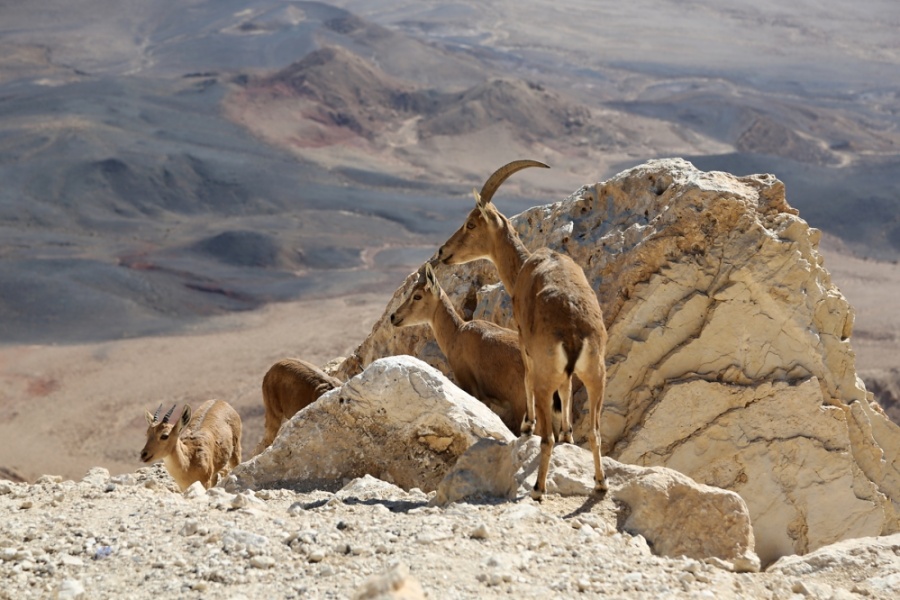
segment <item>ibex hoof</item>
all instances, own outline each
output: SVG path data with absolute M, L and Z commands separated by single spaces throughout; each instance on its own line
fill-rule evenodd
M 565 443 L 574 444 L 574 440 L 573 435 L 571 431 L 567 431 L 569 432 L 562 433 L 560 437 L 560 443 Z
M 598 495 L 603 495 L 607 492 L 608 488 L 608 484 L 606 479 L 604 479 L 595 481 L 594 493 Z
M 532 499 L 539 502 L 542 500 L 543 496 L 543 492 L 536 487 L 532 489 L 531 494 L 530 494 Z
M 524 421 L 521 427 L 521 436 L 529 436 L 533 435 L 534 431 L 535 424 L 533 421 L 529 422 L 530 421 Z

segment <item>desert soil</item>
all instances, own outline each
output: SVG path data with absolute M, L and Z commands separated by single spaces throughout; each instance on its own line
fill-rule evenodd
M 611 501 L 548 495 L 540 505 L 526 496 L 511 502 L 456 503 L 445 508 L 429 506 L 429 496 L 416 489 L 407 492 L 369 477 L 352 481 L 338 493 L 316 492 L 300 494 L 287 490 L 265 490 L 232 495 L 220 489 L 189 488 L 184 494 L 176 493 L 162 467 L 156 466 L 112 478 L 105 469 L 93 469 L 79 483 L 46 476 L 34 485 L 0 482 L 0 598 L 134 598 L 412 598 L 561 597 L 676 598 L 889 598 L 897 589 L 883 571 L 884 561 L 873 555 L 862 564 L 840 565 L 804 573 L 733 573 L 717 562 L 654 556 L 644 538 L 616 530 L 617 512 Z

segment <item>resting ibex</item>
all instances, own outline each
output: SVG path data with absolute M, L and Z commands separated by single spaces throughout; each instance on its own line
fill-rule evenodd
M 453 306 L 438 282 L 430 264 L 426 263 L 418 272 L 419 279 L 404 302 L 389 317 L 393 326 L 400 327 L 429 323 L 439 347 L 447 359 L 459 387 L 492 409 L 515 435 L 519 436 L 526 411 L 525 372 L 516 332 L 482 320 L 464 321 Z
M 161 404 L 154 414 L 146 413 L 148 423 L 147 442 L 141 453 L 141 460 L 146 463 L 162 459 L 167 470 L 182 491 L 198 480 L 207 489 L 218 483 L 220 470 L 222 478 L 241 462 L 241 421 L 237 412 L 226 402 L 219 400 L 208 400 L 202 404 L 194 416 L 189 405 L 185 405 L 178 421 L 173 424 L 168 422 L 176 406 L 174 404 L 161 421 L 158 420 Z
M 517 324 L 525 369 L 528 398 L 526 433 L 537 416 L 537 431 L 541 438 L 541 456 L 537 479 L 532 496 L 539 500 L 546 489 L 546 480 L 554 441 L 551 415 L 553 393 L 557 390 L 562 400 L 562 441 L 572 442 L 571 409 L 571 376 L 575 373 L 586 388 L 589 406 L 590 439 L 595 471 L 595 490 L 603 493 L 607 488 L 600 452 L 600 418 L 606 378 L 605 359 L 607 335 L 599 303 L 581 267 L 569 257 L 546 248 L 529 252 L 508 220 L 491 203 L 492 196 L 504 180 L 525 167 L 549 167 L 537 161 L 521 160 L 505 165 L 492 174 L 476 197 L 476 208 L 471 211 L 463 225 L 439 250 L 438 259 L 447 264 L 459 264 L 482 258 L 491 259 L 512 300 L 513 313 Z
M 326 374 L 314 365 L 299 359 L 285 358 L 272 365 L 263 378 L 262 389 L 263 402 L 265 409 L 265 431 L 264 436 L 254 451 L 254 456 L 267 448 L 274 440 L 283 421 L 290 418 L 297 412 L 313 402 L 326 392 L 343 385 L 341 381 Z

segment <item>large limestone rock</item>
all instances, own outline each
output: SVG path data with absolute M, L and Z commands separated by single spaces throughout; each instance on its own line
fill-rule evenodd
M 338 489 L 345 480 L 371 475 L 406 489 L 418 488 L 427 492 L 433 490 L 462 453 L 480 439 L 508 441 L 514 438 L 498 417 L 482 404 L 458 388 L 437 370 L 410 356 L 397 356 L 376 361 L 363 372 L 302 410 L 284 424 L 272 445 L 261 454 L 235 468 L 225 482 L 229 490 L 287 487 L 299 489 Z
M 898 529 L 896 511 L 900 506 L 900 428 L 888 420 L 859 380 L 850 343 L 854 312 L 830 279 L 818 250 L 819 232 L 809 227 L 786 202 L 784 185 L 770 174 L 738 177 L 718 172 L 701 172 L 682 159 L 650 161 L 598 184 L 585 186 L 561 202 L 531 209 L 512 219 L 523 240 L 531 249 L 546 245 L 569 254 L 583 267 L 598 294 L 609 330 L 607 392 L 602 418 L 603 452 L 626 463 L 671 467 L 703 483 L 735 490 L 745 499 L 753 519 L 758 554 L 766 564 L 785 554 L 804 553 L 841 539 L 892 533 Z M 465 314 L 513 327 L 509 300 L 491 264 L 483 261 L 456 267 L 439 267 L 438 276 L 458 308 Z M 397 292 L 367 340 L 338 369 L 346 377 L 383 355 L 412 354 L 448 372 L 427 327 L 394 331 L 386 318 L 413 285 L 411 277 Z M 584 444 L 587 426 L 581 394 L 576 396 L 576 438 Z M 503 206 L 502 191 L 494 201 Z
M 835 575 L 845 573 L 851 575 L 853 581 L 857 582 L 854 588 L 855 597 L 900 598 L 900 534 L 876 538 L 863 538 L 846 540 L 820 548 L 804 556 L 787 556 L 780 559 L 768 568 L 766 572 L 777 573 L 799 578 L 815 573 L 824 572 Z M 819 597 L 836 597 L 829 594 L 820 594 Z
M 701 484 L 670 468 L 629 466 L 604 456 L 604 467 L 609 483 L 608 497 L 620 508 L 622 528 L 633 534 L 643 535 L 657 554 L 673 557 L 684 556 L 700 559 L 714 557 L 730 562 L 735 570 L 759 570 L 760 562 L 754 551 L 754 538 L 748 507 L 737 493 Z M 461 457 L 439 485 L 432 502 L 440 504 L 487 496 L 512 498 L 526 494 L 533 485 L 539 459 L 539 438 L 531 437 L 508 442 L 485 440 L 474 445 Z M 591 497 L 593 486 L 593 459 L 589 450 L 563 443 L 554 448 L 547 492 Z

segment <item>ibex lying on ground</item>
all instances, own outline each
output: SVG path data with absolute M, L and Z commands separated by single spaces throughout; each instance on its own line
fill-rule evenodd
M 537 479 L 532 496 L 539 500 L 545 491 L 550 459 L 554 442 L 551 414 L 553 393 L 557 390 L 562 400 L 562 441 L 572 442 L 571 409 L 571 376 L 575 373 L 587 389 L 589 406 L 590 438 L 595 470 L 595 491 L 604 492 L 607 488 L 600 452 L 600 418 L 605 386 L 605 355 L 607 335 L 599 303 L 581 267 L 569 257 L 545 248 L 529 252 L 508 220 L 491 203 L 491 198 L 502 182 L 515 172 L 527 167 L 549 167 L 537 161 L 523 160 L 509 163 L 492 174 L 476 197 L 476 208 L 471 211 L 463 225 L 439 250 L 438 259 L 447 264 L 459 264 L 486 257 L 494 263 L 511 298 L 525 366 L 528 397 L 526 433 L 537 416 L 537 432 L 541 437 L 541 456 Z
M 169 420 L 174 410 L 175 405 L 158 421 L 161 404 L 154 414 L 146 413 L 148 424 L 147 441 L 141 453 L 141 461 L 148 463 L 163 459 L 166 468 L 182 491 L 198 480 L 207 489 L 218 483 L 220 470 L 223 477 L 241 462 L 241 435 L 242 427 L 240 417 L 229 403 L 219 400 L 208 400 L 202 404 L 194 416 L 189 405 L 185 405 L 179 420 L 172 425 Z
M 389 318 L 393 326 L 400 327 L 429 323 L 439 346 L 446 357 L 455 378 L 461 389 L 478 399 L 498 414 L 509 429 L 518 437 L 526 412 L 525 370 L 516 332 L 482 320 L 464 321 L 453 306 L 438 282 L 430 264 L 426 263 L 418 272 L 419 279 L 406 299 Z
M 290 418 L 297 412 L 313 402 L 326 392 L 343 385 L 341 381 L 328 375 L 312 364 L 299 359 L 287 358 L 277 362 L 268 370 L 263 379 L 262 388 L 263 403 L 265 408 L 265 434 L 255 450 L 254 455 L 261 453 L 273 442 L 283 421 Z

